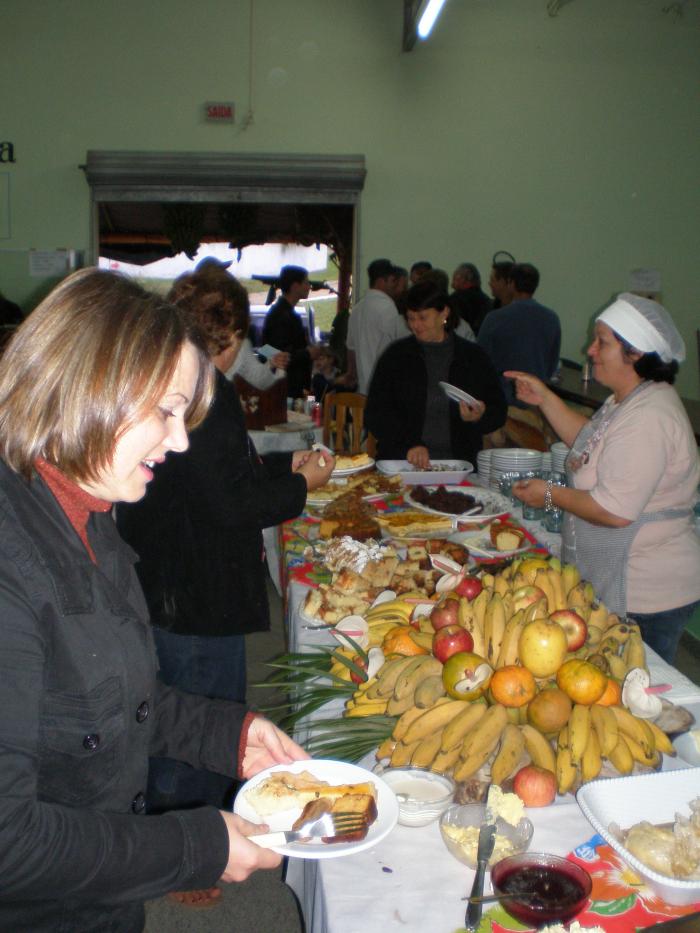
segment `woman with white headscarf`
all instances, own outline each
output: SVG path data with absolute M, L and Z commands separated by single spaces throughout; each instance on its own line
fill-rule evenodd
M 572 409 L 535 377 L 523 372 L 506 371 L 505 376 L 514 379 L 518 400 L 538 406 L 560 438 L 571 447 L 566 463 L 569 488 L 555 486 L 543 480 L 522 481 L 514 486 L 514 493 L 527 504 L 565 510 L 562 559 L 576 564 L 611 611 L 633 618 L 640 625 L 644 640 L 669 662 L 673 662 L 680 636 L 700 601 L 700 541 L 692 525 L 693 502 L 700 477 L 697 445 L 685 410 L 672 384 L 685 353 L 684 342 L 667 311 L 659 303 L 624 292 L 596 318 L 593 342 L 588 351 L 596 381 L 612 390 L 612 394 L 590 420 Z

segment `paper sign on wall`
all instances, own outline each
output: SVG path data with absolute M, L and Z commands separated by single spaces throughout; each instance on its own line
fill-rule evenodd
M 29 273 L 32 278 L 43 278 L 57 276 L 63 276 L 68 272 L 70 267 L 69 262 L 70 259 L 69 250 L 65 249 L 53 250 L 39 250 L 33 249 L 29 251 Z

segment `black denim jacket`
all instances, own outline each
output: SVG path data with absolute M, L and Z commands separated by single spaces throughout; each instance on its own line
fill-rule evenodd
M 87 531 L 98 562 L 96 566 L 47 486 L 37 475 L 29 485 L 0 461 L 0 931 L 71 933 L 105 930 L 133 933 L 143 928 L 143 901 L 170 890 L 207 886 L 219 879 L 228 858 L 228 836 L 218 811 L 208 808 L 146 818 L 143 813 L 149 755 L 165 755 L 232 776 L 236 775 L 238 738 L 246 709 L 238 704 L 191 697 L 156 681 L 156 657 L 145 605 L 133 568 L 135 554 L 120 538 L 109 513 L 92 513 Z

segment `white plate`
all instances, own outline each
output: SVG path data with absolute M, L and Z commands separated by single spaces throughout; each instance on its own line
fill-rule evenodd
M 246 791 L 254 787 L 273 772 L 286 771 L 297 773 L 306 770 L 319 779 L 335 785 L 339 784 L 372 782 L 377 790 L 377 818 L 370 828 L 366 838 L 357 842 L 337 843 L 289 843 L 274 849 L 278 854 L 307 859 L 327 859 L 341 857 L 359 852 L 372 847 L 391 832 L 398 820 L 398 803 L 394 794 L 381 778 L 369 771 L 356 765 L 334 760 L 314 759 L 292 763 L 288 765 L 277 765 L 263 771 L 252 778 L 237 792 L 233 812 L 254 823 L 259 823 L 263 820 L 246 800 Z M 297 808 L 272 814 L 265 818 L 271 832 L 289 830 L 302 811 Z
M 625 848 L 609 831 L 610 822 L 615 822 L 623 831 L 644 820 L 657 824 L 672 822 L 677 811 L 689 815 L 689 801 L 697 797 L 700 784 L 700 769 L 688 768 L 592 781 L 585 784 L 577 791 L 576 798 L 585 816 L 599 833 L 646 883 L 653 891 L 670 904 L 679 906 L 692 904 L 700 899 L 700 880 L 682 881 L 663 876 L 644 865 Z
M 433 469 L 427 470 L 418 470 L 406 460 L 377 460 L 377 470 L 386 475 L 400 475 L 403 482 L 408 485 L 443 484 L 447 485 L 458 484 L 474 471 L 473 465 L 467 461 L 459 460 L 443 460 L 435 461 L 435 465 L 450 468 L 438 470 Z
M 511 512 L 513 507 L 509 499 L 492 490 L 474 486 L 466 487 L 455 487 L 445 486 L 446 491 L 455 492 L 473 497 L 475 503 L 483 505 L 483 511 L 472 515 L 464 515 L 464 513 L 444 513 L 423 505 L 413 500 L 410 492 L 406 494 L 405 499 L 413 507 L 432 514 L 443 515 L 451 515 L 456 519 L 477 523 L 489 520 Z M 430 491 L 434 491 L 437 487 L 426 487 Z M 464 510 L 469 511 L 470 505 Z
M 497 558 L 505 558 L 517 555 L 531 550 L 536 546 L 528 541 L 518 549 L 502 551 L 495 548 L 491 541 L 489 534 L 485 534 L 480 531 L 473 531 L 471 532 L 456 532 L 449 536 L 449 540 L 464 546 L 478 557 L 482 551 L 483 556 Z
M 455 386 L 446 382 L 439 382 L 438 384 L 447 396 L 449 398 L 457 402 L 463 401 L 469 405 L 477 404 L 477 399 L 472 396 L 468 393 Z
M 336 469 L 331 474 L 331 479 L 348 476 L 371 469 L 375 464 L 375 460 L 371 458 L 366 462 L 359 466 L 342 469 Z

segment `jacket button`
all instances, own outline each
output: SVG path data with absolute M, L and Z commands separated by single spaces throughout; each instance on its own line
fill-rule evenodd
M 100 743 L 100 738 L 99 734 L 87 734 L 84 738 L 82 743 L 84 748 L 90 751 L 96 750 Z
M 136 814 L 140 814 L 145 810 L 146 804 L 145 797 L 143 793 L 139 792 L 134 798 L 132 802 L 132 811 Z
M 136 719 L 138 723 L 143 723 L 148 717 L 150 710 L 148 702 L 144 700 L 139 706 L 136 711 Z

